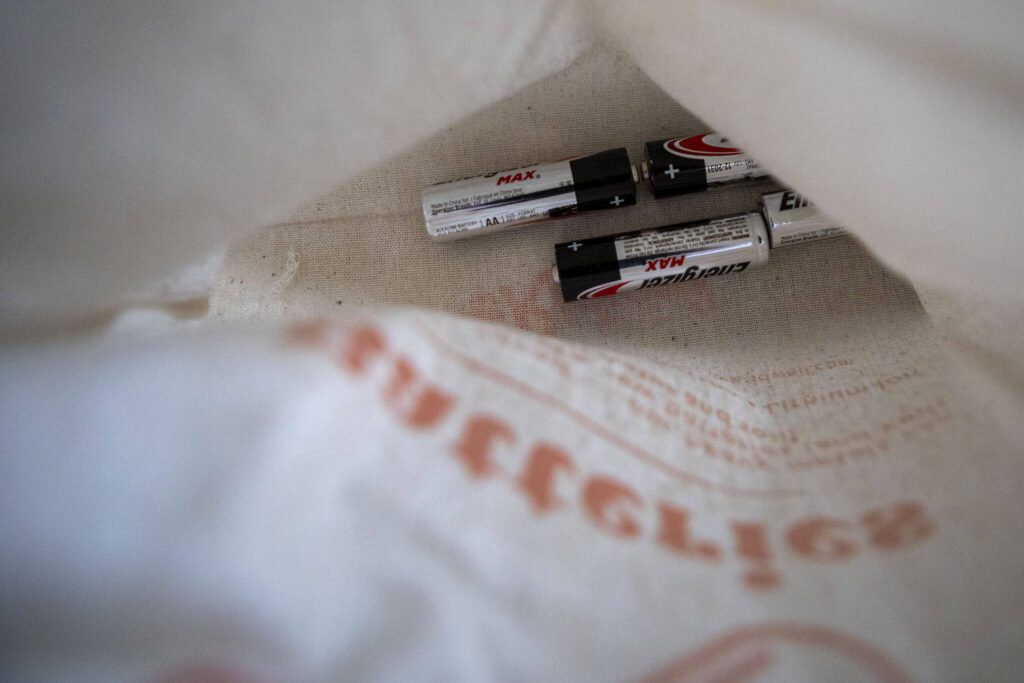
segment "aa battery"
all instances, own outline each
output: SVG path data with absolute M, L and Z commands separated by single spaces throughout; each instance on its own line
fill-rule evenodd
M 767 261 L 769 248 L 765 224 L 760 214 L 751 213 L 742 215 L 563 243 L 555 246 L 556 264 L 554 275 L 561 287 L 564 301 L 572 301 L 597 298 L 626 292 L 740 272 L 759 267 Z
M 423 191 L 422 206 L 429 236 L 438 240 L 452 240 L 481 235 L 592 210 L 613 209 L 636 204 L 636 173 L 625 148 L 616 148 L 586 156 L 545 164 L 489 173 L 485 175 L 434 185 Z
M 648 181 L 652 192 L 656 198 L 703 191 L 716 184 L 733 182 L 767 175 L 765 168 L 741 150 L 730 145 L 727 139 L 716 133 L 704 133 L 699 135 L 647 142 L 645 146 L 645 159 L 639 166 L 639 175 Z
M 814 240 L 824 239 L 846 234 L 845 230 L 819 211 L 817 207 L 800 194 L 791 190 L 766 194 L 761 197 L 761 208 L 768 232 L 771 248 L 790 246 Z
M 762 266 L 767 262 L 770 249 L 846 234 L 844 230 L 796 192 L 786 190 L 761 196 L 761 212 L 681 224 L 559 244 L 555 248 L 556 264 L 552 275 L 559 284 L 565 301 L 590 299 L 659 286 L 742 272 Z

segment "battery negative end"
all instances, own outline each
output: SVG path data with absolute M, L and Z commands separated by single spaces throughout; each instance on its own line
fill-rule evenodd
M 641 178 L 645 182 L 649 180 L 649 169 L 647 161 L 644 160 L 636 163 L 633 169 L 634 179 L 639 183 Z
M 552 265 L 552 278 L 555 284 L 559 284 L 560 280 L 557 265 Z

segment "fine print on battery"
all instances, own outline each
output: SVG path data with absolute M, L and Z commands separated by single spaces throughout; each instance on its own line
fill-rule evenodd
M 423 191 L 422 204 L 428 235 L 435 240 L 454 240 L 477 236 L 587 211 L 619 208 L 636 204 L 636 172 L 624 147 L 566 160 L 497 172 L 434 185 Z
M 768 175 L 765 168 L 741 150 L 732 146 L 727 139 L 716 133 L 709 132 L 697 135 L 649 142 L 645 144 L 645 159 L 638 164 L 638 175 L 647 181 L 655 198 L 660 198 L 687 193 L 703 191 L 714 185 L 739 181 Z
M 816 207 L 796 192 L 787 190 L 763 195 L 760 204 L 761 211 L 721 218 L 680 224 L 558 244 L 555 248 L 556 263 L 552 276 L 560 285 L 565 302 L 592 299 L 621 293 L 751 270 L 765 264 L 772 249 L 845 234 L 845 230 L 818 211 Z

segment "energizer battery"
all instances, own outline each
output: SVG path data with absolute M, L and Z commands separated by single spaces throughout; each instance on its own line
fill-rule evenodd
M 558 244 L 555 248 L 556 264 L 554 276 L 561 286 L 564 301 L 572 301 L 597 298 L 630 291 L 727 274 L 761 266 L 767 261 L 769 248 L 763 219 L 755 213 L 680 224 L 660 228 Z
M 553 271 L 554 280 L 559 283 L 565 301 L 590 299 L 670 284 L 747 271 L 767 263 L 770 249 L 846 234 L 843 230 L 794 191 L 782 191 L 761 196 L 761 213 L 751 213 L 559 244 L 555 248 L 556 264 Z
M 489 173 L 485 175 L 434 185 L 423 191 L 422 206 L 429 236 L 438 240 L 460 239 L 489 233 L 591 210 L 610 209 L 636 204 L 636 173 L 625 148 L 617 148 L 590 155 L 551 163 Z
M 711 185 L 738 181 L 767 175 L 767 171 L 756 161 L 737 148 L 730 146 L 725 138 L 715 133 L 706 133 L 698 135 L 648 142 L 645 146 L 645 160 L 640 163 L 639 174 L 648 181 L 652 192 L 657 199 L 679 194 L 704 191 Z
M 810 241 L 838 236 L 847 232 L 829 218 L 818 211 L 816 207 L 800 194 L 791 190 L 766 194 L 761 197 L 761 210 L 766 223 L 771 248 L 784 247 Z

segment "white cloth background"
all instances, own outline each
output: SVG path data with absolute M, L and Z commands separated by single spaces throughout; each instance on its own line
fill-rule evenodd
M 17 679 L 128 680 L 210 676 L 209 665 L 254 680 L 732 680 L 763 679 L 1002 680 L 1019 675 L 1024 637 L 1022 273 L 1016 150 L 1024 148 L 1022 10 L 1014 5 L 782 3 L 451 3 L 321 3 L 299 9 L 223 2 L 214 7 L 52 3 L 4 9 L 2 106 L 0 299 L 5 335 L 0 392 L 0 586 L 4 674 Z M 553 243 L 570 238 L 750 209 L 772 180 L 627 209 L 449 245 L 428 242 L 418 214 L 417 191 L 428 182 L 626 144 L 635 156 L 645 140 L 705 130 L 721 130 L 851 229 L 856 236 L 778 252 L 763 271 L 585 304 L 562 305 L 548 276 Z

